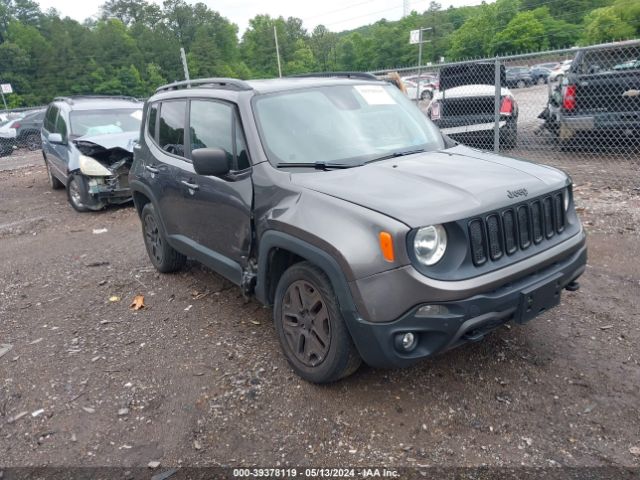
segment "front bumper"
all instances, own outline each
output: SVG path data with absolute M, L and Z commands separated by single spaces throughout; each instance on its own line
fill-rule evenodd
M 514 280 L 507 281 L 497 288 L 488 287 L 487 291 L 464 298 L 449 301 L 445 298 L 434 297 L 432 301 L 419 303 L 395 320 L 381 323 L 363 320 L 358 314 L 346 319 L 356 347 L 365 362 L 373 367 L 401 367 L 408 366 L 424 358 L 468 342 L 481 339 L 488 332 L 509 321 L 524 323 L 551 306 L 559 302 L 560 291 L 580 276 L 586 268 L 587 253 L 584 236 L 581 232 L 582 241 L 578 247 L 560 259 L 556 259 L 550 264 L 540 265 L 537 269 Z M 411 331 L 416 336 L 417 346 L 408 353 L 398 347 L 397 336 Z M 446 307 L 448 313 L 426 317 L 417 316 L 418 310 L 426 304 L 431 305 L 437 304 Z M 528 311 L 522 300 L 530 301 L 534 311 Z M 390 291 L 392 300 L 397 300 Z
M 88 181 L 87 190 L 91 198 L 98 202 L 118 204 L 130 201 L 132 197 L 132 192 L 129 186 L 128 179 L 128 172 L 117 176 L 109 177 L 90 177 Z

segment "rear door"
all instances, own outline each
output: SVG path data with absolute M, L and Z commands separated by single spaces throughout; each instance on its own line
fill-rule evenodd
M 191 163 L 184 163 L 181 184 L 184 201 L 184 211 L 188 213 L 188 221 L 185 225 L 185 234 L 194 242 L 192 246 L 195 250 L 192 254 L 234 282 L 240 283 L 242 268 L 246 264 L 251 242 L 251 213 L 253 194 L 249 156 L 241 123 L 235 105 L 226 102 L 207 99 L 191 99 L 189 111 L 189 128 L 187 136 L 190 151 L 200 148 L 220 148 L 226 152 L 231 166 L 231 172 L 222 178 L 196 175 Z

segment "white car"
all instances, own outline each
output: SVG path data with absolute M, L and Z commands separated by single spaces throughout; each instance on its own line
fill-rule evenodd
M 420 87 L 418 91 L 418 76 L 408 77 L 404 77 L 402 80 L 407 93 L 407 97 L 413 100 L 431 100 L 433 97 L 434 91 L 437 90 L 437 80 L 435 77 L 424 75 L 426 76 L 420 78 Z

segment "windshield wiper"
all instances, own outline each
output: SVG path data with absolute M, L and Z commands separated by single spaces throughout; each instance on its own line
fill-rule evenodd
M 394 152 L 378 157 L 371 159 L 364 163 L 370 163 L 390 159 L 410 155 L 420 153 L 427 151 L 424 149 L 413 149 L 415 150 L 398 151 Z
M 313 168 L 317 170 L 345 169 L 355 167 L 362 166 L 362 163 L 342 163 L 322 162 L 306 163 L 302 162 L 296 163 L 291 163 L 283 162 L 276 165 L 277 168 Z

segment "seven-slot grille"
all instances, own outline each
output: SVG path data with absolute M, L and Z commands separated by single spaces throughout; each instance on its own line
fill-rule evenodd
M 490 260 L 497 261 L 505 255 L 511 255 L 520 250 L 526 250 L 532 245 L 540 244 L 544 239 L 550 239 L 564 230 L 566 221 L 564 207 L 563 192 L 559 192 L 535 199 L 529 202 L 496 212 L 490 213 L 481 218 L 475 218 L 469 221 L 468 225 L 470 249 L 473 262 L 476 266 L 481 266 Z

